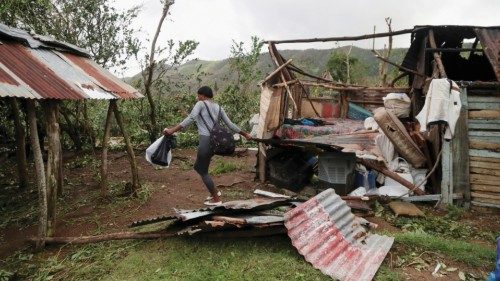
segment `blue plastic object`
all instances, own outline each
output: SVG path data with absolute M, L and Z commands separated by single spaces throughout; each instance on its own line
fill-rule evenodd
M 362 107 L 350 102 L 349 104 L 348 113 L 348 117 L 349 119 L 360 120 L 364 120 L 369 117 L 372 117 L 373 115 L 371 112 Z
M 487 281 L 500 281 L 500 237 L 498 237 L 497 240 L 497 252 L 496 261 L 495 265 L 496 265 L 495 269 L 488 275 Z
M 370 170 L 365 174 L 358 171 L 355 171 L 355 182 L 354 180 L 355 185 L 354 188 L 361 187 L 361 186 L 365 187 L 367 191 L 371 190 L 376 188 L 376 181 L 375 174 L 374 172 Z

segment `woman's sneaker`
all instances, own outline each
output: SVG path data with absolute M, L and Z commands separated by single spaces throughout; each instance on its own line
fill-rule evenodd
M 213 196 L 210 196 L 206 198 L 205 201 L 211 201 L 213 198 Z M 220 197 L 222 195 L 221 191 L 218 191 L 217 195 Z
M 215 202 L 211 200 L 207 200 L 209 201 L 205 201 L 204 204 L 204 205 L 209 206 L 218 206 L 222 205 L 222 201 L 219 201 Z

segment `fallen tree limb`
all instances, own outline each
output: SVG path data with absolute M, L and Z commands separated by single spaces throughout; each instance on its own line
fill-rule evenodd
M 51 245 L 62 244 L 78 244 L 95 243 L 99 242 L 116 240 L 139 239 L 154 239 L 171 237 L 177 235 L 174 233 L 146 233 L 124 232 L 117 233 L 113 233 L 100 235 L 91 236 L 69 237 L 47 237 L 43 239 L 46 245 L 53 244 Z M 28 242 L 33 243 L 37 243 L 40 239 L 32 237 L 28 239 Z

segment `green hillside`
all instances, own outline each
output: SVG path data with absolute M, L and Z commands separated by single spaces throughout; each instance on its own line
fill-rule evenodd
M 222 90 L 235 80 L 235 74 L 230 67 L 230 59 L 226 59 L 218 61 L 208 61 L 195 59 L 187 62 L 176 69 L 169 72 L 166 77 L 167 81 L 176 82 L 182 81 L 187 90 L 191 91 L 201 85 L 213 85 L 217 84 L 217 89 Z M 280 52 L 285 59 L 293 59 L 293 63 L 300 68 L 314 75 L 320 76 L 324 73 L 328 59 L 333 50 L 348 53 L 348 47 L 342 47 L 337 49 L 317 49 L 295 50 L 280 50 Z M 368 84 L 372 84 L 378 82 L 378 69 L 380 61 L 373 54 L 370 50 L 354 47 L 351 52 L 351 57 L 358 59 L 358 63 L 354 70 L 358 79 L 357 83 Z M 256 67 L 256 71 L 260 71 L 262 74 L 260 78 L 263 78 L 275 68 L 268 53 L 262 53 Z M 401 63 L 407 49 L 400 48 L 392 51 L 390 61 Z M 135 75 L 134 77 L 126 79 L 130 82 L 136 81 L 141 75 Z M 393 71 L 393 67 L 389 67 L 389 72 Z M 256 86 L 258 81 L 254 81 Z

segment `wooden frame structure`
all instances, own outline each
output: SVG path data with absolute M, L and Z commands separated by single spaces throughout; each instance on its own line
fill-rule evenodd
M 322 117 L 318 104 L 322 101 L 310 97 L 307 87 L 321 87 L 338 91 L 341 117 L 346 117 L 346 107 L 349 101 L 361 104 L 368 108 L 383 106 L 381 97 L 390 92 L 405 92 L 410 94 L 412 102 L 412 117 L 422 109 L 426 82 L 433 78 L 449 78 L 456 81 L 461 88 L 462 111 L 457 126 L 454 139 L 450 142 L 442 141 L 442 133 L 437 125 L 427 139 L 434 148 L 434 160 L 437 164 L 441 155 L 441 183 L 438 189 L 443 203 L 452 203 L 457 197 L 457 193 L 462 194 L 461 203 L 500 208 L 500 167 L 492 172 L 482 168 L 491 164 L 494 168 L 500 164 L 500 129 L 498 121 L 500 117 L 500 64 L 499 51 L 500 27 L 450 26 L 418 26 L 412 29 L 358 36 L 284 40 L 268 40 L 269 55 L 277 68 L 261 82 L 261 102 L 258 138 L 269 139 L 283 123 L 284 118 Z M 398 68 L 401 73 L 386 87 L 370 87 L 337 83 L 323 77 L 318 77 L 307 73 L 282 56 L 276 48 L 276 44 L 289 43 L 344 41 L 353 41 L 398 35 L 411 34 L 411 46 L 402 65 L 393 63 L 373 50 L 375 56 L 381 60 Z M 455 67 L 446 70 L 446 65 L 450 63 L 449 54 L 461 54 L 459 53 L 484 54 L 488 62 L 481 67 L 488 75 L 471 79 L 473 71 L 459 73 Z M 262 142 L 259 146 L 258 163 L 258 174 L 261 181 L 266 181 L 266 146 Z M 463 38 L 476 38 L 472 48 L 454 45 L 455 41 L 462 42 Z M 394 87 L 394 82 L 406 76 L 410 77 L 408 87 L 400 88 Z M 445 63 L 442 58 L 444 55 L 448 58 Z M 482 43 L 482 48 L 478 48 L 478 42 Z M 447 70 L 452 71 L 452 76 L 448 75 Z M 492 71 L 487 69 L 491 63 Z M 304 77 L 314 79 L 308 81 Z
M 32 35 L 25 31 L 0 24 L 0 98 L 8 99 L 13 114 L 16 134 L 18 171 L 20 187 L 25 187 L 27 183 L 27 164 L 25 143 L 26 131 L 21 122 L 21 108 L 26 108 L 27 125 L 29 126 L 29 137 L 34 157 L 39 203 L 38 247 L 44 246 L 45 237 L 53 235 L 56 230 L 56 221 L 57 199 L 63 192 L 63 177 L 62 148 L 60 139 L 59 110 L 60 102 L 64 100 L 80 101 L 88 99 L 99 99 L 110 100 L 103 141 L 100 193 L 107 196 L 107 147 L 110 129 L 110 123 L 113 113 L 124 137 L 132 173 L 132 189 L 134 193 L 140 186 L 136 159 L 118 105 L 118 99 L 134 99 L 143 97 L 138 91 L 117 78 L 90 59 L 90 55 L 79 47 L 44 36 Z M 43 109 L 43 120 L 45 124 L 48 147 L 47 162 L 43 161 L 37 122 L 37 102 Z

